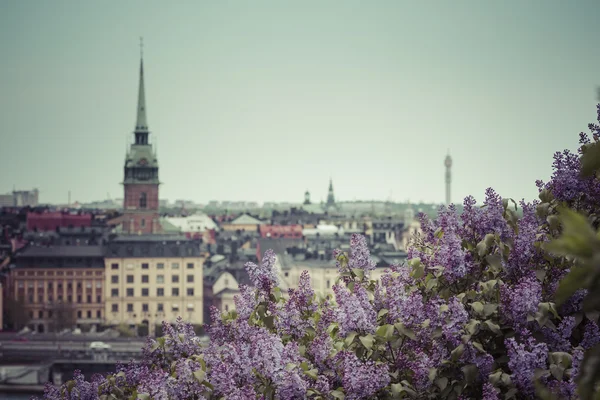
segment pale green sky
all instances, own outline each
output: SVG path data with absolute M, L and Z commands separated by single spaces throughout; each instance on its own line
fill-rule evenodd
M 535 179 L 549 179 L 554 151 L 577 147 L 578 133 L 595 119 L 596 85 L 600 84 L 599 1 L 340 1 L 45 1 L 2 0 L 0 8 L 0 192 L 38 187 L 44 202 L 66 202 L 69 189 L 73 200 L 86 201 L 120 197 L 126 139 L 134 129 L 139 63 L 139 35 L 144 37 L 146 93 L 149 126 L 158 144 L 162 199 L 300 201 L 308 188 L 314 200 L 325 199 L 329 176 L 333 177 L 337 199 L 385 199 L 440 202 L 444 199 L 444 158 L 449 147 L 453 158 L 453 201 L 472 193 L 480 201 L 486 187 L 494 187 L 503 197 L 536 197 Z

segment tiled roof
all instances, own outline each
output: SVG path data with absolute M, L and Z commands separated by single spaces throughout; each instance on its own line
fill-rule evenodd
M 103 257 L 103 246 L 87 245 L 76 246 L 72 245 L 56 246 L 37 246 L 33 245 L 23 249 L 18 255 L 17 253 L 16 258 L 45 257 L 45 258 L 52 257 Z
M 260 225 L 265 224 L 264 222 L 257 219 L 249 215 L 245 214 L 243 214 L 229 223 L 229 224 L 234 225 Z

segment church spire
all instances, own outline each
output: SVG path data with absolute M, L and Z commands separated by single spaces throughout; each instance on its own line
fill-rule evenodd
M 147 132 L 148 130 L 147 119 L 146 115 L 145 92 L 144 85 L 143 62 L 143 38 L 140 38 L 140 73 L 139 80 L 138 103 L 137 114 L 136 129 L 135 127 L 136 132 Z

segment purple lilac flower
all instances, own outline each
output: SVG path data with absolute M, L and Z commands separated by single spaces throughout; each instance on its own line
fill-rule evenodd
M 333 349 L 333 341 L 330 336 L 325 331 L 314 338 L 310 343 L 307 351 L 312 357 L 316 366 L 322 370 L 328 367 L 328 363 L 327 361 Z
M 541 283 L 533 276 L 529 276 L 524 278 L 518 283 L 512 286 L 507 285 L 503 285 L 500 292 L 501 296 L 501 312 L 513 323 L 513 327 L 518 330 L 524 329 L 527 324 L 527 316 L 536 313 L 541 300 L 542 292 Z
M 278 277 L 275 265 L 276 265 L 276 258 L 275 253 L 271 250 L 267 250 L 264 255 L 260 266 L 251 262 L 246 263 L 245 267 L 254 286 L 264 293 L 269 293 L 272 289 L 278 285 Z
M 276 322 L 278 330 L 283 333 L 291 335 L 296 338 L 303 337 L 308 328 L 314 328 L 314 320 L 308 317 L 317 310 L 317 306 L 313 301 L 314 291 L 310 284 L 310 277 L 307 271 L 303 271 L 300 277 L 298 288 L 289 290 L 289 298 L 281 310 L 277 311 L 278 317 Z
M 339 323 L 340 335 L 345 336 L 348 332 L 353 331 L 364 333 L 374 333 L 376 328 L 377 320 L 377 315 L 372 305 L 369 300 L 367 292 L 365 288 L 359 285 L 355 286 L 355 291 L 352 293 L 345 287 L 338 285 L 334 285 L 333 288 L 338 305 L 337 314 L 337 322 Z
M 254 290 L 250 287 L 246 285 L 239 285 L 240 294 L 235 296 L 234 295 L 235 308 L 238 314 L 240 319 L 248 319 L 258 304 Z
M 358 359 L 354 353 L 349 351 L 340 351 L 336 357 L 339 362 L 343 385 L 346 392 L 346 399 L 353 400 L 368 398 L 375 395 L 381 389 L 388 385 L 390 381 L 388 364 L 377 364 L 372 361 L 368 361 L 364 362 Z
M 508 262 L 505 266 L 509 274 L 511 274 L 513 279 L 517 280 L 530 273 L 533 265 L 537 264 L 540 260 L 540 256 L 534 245 L 537 240 L 539 222 L 536 212 L 536 208 L 539 202 L 527 203 L 521 200 L 521 205 L 523 212 L 523 217 L 519 220 L 518 225 L 519 230 L 514 240 L 514 247 L 509 256 Z
M 352 234 L 350 241 L 351 250 L 348 265 L 349 269 L 360 269 L 364 270 L 364 276 L 367 277 L 371 274 L 369 273 L 376 268 L 376 263 L 371 259 L 370 254 L 365 236 L 358 234 Z
M 482 400 L 498 400 L 500 399 L 499 394 L 499 390 L 494 387 L 491 383 L 487 382 L 483 385 L 482 396 Z
M 422 391 L 428 388 L 431 384 L 429 377 L 430 369 L 437 367 L 435 360 L 432 360 L 427 353 L 419 349 L 414 352 L 414 357 L 409 361 L 407 363 L 409 370 L 412 374 L 412 382 L 417 390 Z
M 504 341 L 508 352 L 509 361 L 508 365 L 512 373 L 511 377 L 516 386 L 526 395 L 534 395 L 534 375 L 535 369 L 546 368 L 548 348 L 545 343 L 537 343 L 533 338 L 529 337 L 523 340 L 522 343 L 518 343 L 514 338 L 509 338 Z
M 581 342 L 580 346 L 587 350 L 591 348 L 600 343 L 600 330 L 597 323 L 591 320 L 587 320 L 584 331 L 584 336 Z

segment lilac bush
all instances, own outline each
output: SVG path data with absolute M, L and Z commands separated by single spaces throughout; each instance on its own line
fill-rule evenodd
M 600 187 L 596 175 L 581 176 L 582 164 L 576 155 L 566 152 L 556 154 L 552 179 L 547 183 L 538 182 L 540 201 L 520 202 L 522 217 L 517 212 L 517 204 L 488 189 L 481 207 L 472 196 L 465 199 L 463 213 L 459 215 L 454 206 L 442 207 L 434 221 L 421 214 L 422 233 L 412 239 L 406 265 L 391 265 L 377 282 L 369 278 L 375 267 L 364 236 L 352 234 L 349 253 L 335 252 L 339 276 L 332 293 L 324 298 L 315 295 L 308 273 L 302 273 L 298 287 L 285 293 L 279 288 L 275 254 L 267 250 L 260 264 L 246 264 L 253 286 L 242 286 L 235 300 L 236 310 L 224 313 L 211 309 L 210 344 L 202 346 L 189 324 L 179 320 L 174 328 L 164 323 L 164 338 L 148 339 L 142 362 L 119 367 L 117 373 L 85 382 L 80 374 L 60 388 L 47 387 L 45 399 L 381 399 L 404 398 L 427 399 L 528 399 L 536 397 L 577 399 L 577 379 L 584 367 L 584 352 L 600 343 L 600 332 L 596 315 L 584 312 L 585 290 L 568 292 L 559 305 L 554 300 L 563 288 L 559 283 L 578 266 L 578 260 L 547 248 L 570 227 L 556 216 L 561 205 L 594 216 L 600 203 Z M 582 134 L 582 154 L 593 143 Z M 590 124 L 596 144 L 600 127 Z

